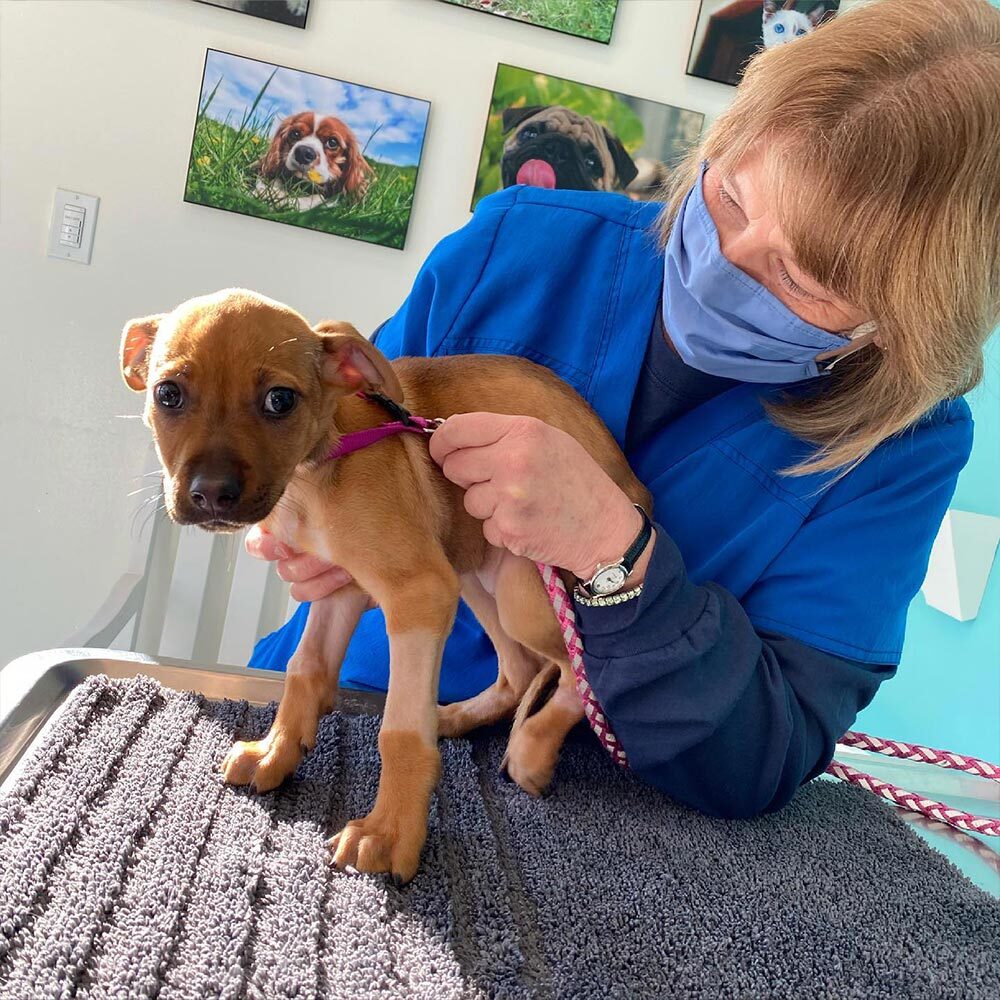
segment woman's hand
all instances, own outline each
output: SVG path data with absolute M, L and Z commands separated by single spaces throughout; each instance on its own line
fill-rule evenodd
M 481 412 L 453 415 L 430 437 L 430 453 L 449 480 L 466 489 L 465 510 L 482 521 L 486 541 L 522 556 L 567 570 L 581 579 L 589 579 L 598 564 L 616 561 L 634 540 L 643 525 L 641 517 L 627 497 L 574 437 L 537 419 Z M 640 583 L 652 547 L 650 543 L 629 579 L 629 585 Z
M 246 536 L 245 547 L 248 554 L 256 558 L 277 562 L 276 570 L 281 579 L 291 584 L 290 591 L 292 598 L 299 602 L 317 601 L 328 596 L 351 582 L 353 578 L 343 568 L 330 564 L 315 556 L 294 552 L 258 525 L 254 525 Z

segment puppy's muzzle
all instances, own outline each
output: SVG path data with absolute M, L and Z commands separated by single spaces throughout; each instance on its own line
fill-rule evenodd
M 308 145 L 299 145 L 294 150 L 292 156 L 295 163 L 300 166 L 306 167 L 313 163 L 318 157 L 317 151 Z
M 236 471 L 206 471 L 196 473 L 192 478 L 188 492 L 190 501 L 198 510 L 203 512 L 212 519 L 222 519 L 234 509 L 241 499 L 243 492 L 243 480 Z

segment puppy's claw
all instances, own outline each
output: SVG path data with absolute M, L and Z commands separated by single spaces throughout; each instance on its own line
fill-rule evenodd
M 334 866 L 341 870 L 348 866 L 360 872 L 371 873 L 387 873 L 399 887 L 410 881 L 416 873 L 426 833 L 426 825 L 418 826 L 412 824 L 408 833 L 401 832 L 400 828 L 406 825 L 393 818 L 378 816 L 374 813 L 362 819 L 353 820 L 328 842 Z
M 270 734 L 264 740 L 248 742 L 240 741 L 231 748 L 222 766 L 223 777 L 228 784 L 249 786 L 255 793 L 261 794 L 275 789 L 294 773 L 303 755 L 296 745 L 279 739 Z

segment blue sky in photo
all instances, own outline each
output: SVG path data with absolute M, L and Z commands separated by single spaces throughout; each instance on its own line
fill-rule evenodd
M 353 130 L 368 158 L 402 166 L 416 165 L 419 161 L 429 110 L 428 102 L 305 72 L 282 67 L 278 69 L 254 115 L 262 120 L 272 116 L 271 134 L 285 117 L 306 109 L 338 117 Z M 200 108 L 222 77 L 222 81 L 207 111 L 207 117 L 238 127 L 260 89 L 274 70 L 275 65 L 210 50 L 199 104 Z

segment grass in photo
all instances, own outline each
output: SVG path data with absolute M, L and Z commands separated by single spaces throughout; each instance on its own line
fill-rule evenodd
M 450 4 L 519 21 L 607 44 L 610 41 L 619 0 L 443 0 Z
M 186 184 L 185 201 L 400 249 L 405 243 L 429 110 L 429 102 L 209 49 L 207 55 Z

